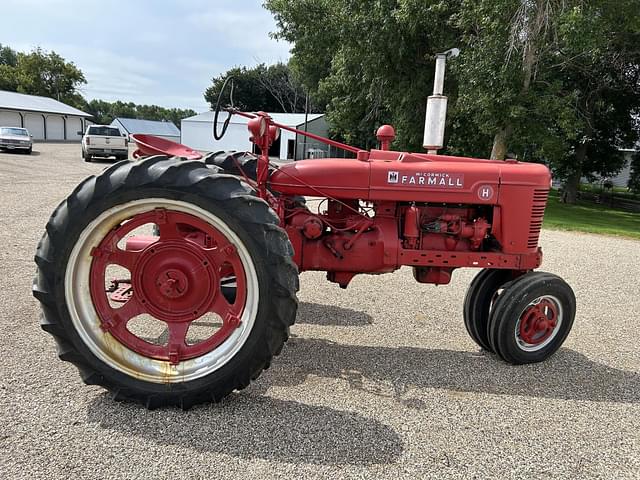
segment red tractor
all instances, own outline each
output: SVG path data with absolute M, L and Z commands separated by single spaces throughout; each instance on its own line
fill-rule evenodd
M 539 362 L 553 354 L 568 336 L 575 314 L 575 295 L 559 276 L 536 271 L 543 258 L 538 243 L 551 177 L 546 166 L 515 161 L 494 161 L 438 155 L 432 151 L 441 147 L 446 97 L 441 96 L 445 59 L 440 55 L 433 97 L 429 97 L 425 143 L 431 154 L 390 151 L 394 128 L 385 125 L 377 131 L 381 149 L 365 151 L 300 131 L 296 132 L 351 151 L 355 158 L 306 160 L 271 167 L 267 151 L 282 129 L 296 130 L 276 123 L 266 114 L 228 111 L 249 117 L 248 130 L 260 154 L 215 153 L 200 161 L 157 154 L 135 162 L 122 161 L 83 181 L 53 212 L 36 252 L 37 273 L 32 291 L 42 305 L 42 328 L 56 339 L 59 357 L 76 365 L 84 382 L 109 388 L 115 398 L 137 401 L 151 408 L 173 404 L 186 408 L 199 402 L 218 401 L 236 389 L 246 388 L 280 353 L 296 316 L 299 271 L 327 271 L 327 279 L 345 289 L 355 275 L 391 273 L 403 266 L 411 267 L 418 283 L 448 284 L 455 269 L 465 267 L 481 268 L 465 296 L 463 316 L 468 333 L 479 346 L 512 364 Z M 145 139 L 138 142 L 143 152 L 181 151 L 179 146 Z M 309 208 L 304 197 L 322 198 L 320 208 Z

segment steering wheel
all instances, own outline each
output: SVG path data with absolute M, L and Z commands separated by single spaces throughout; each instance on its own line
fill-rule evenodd
M 224 82 L 217 99 L 213 122 L 213 135 L 215 140 L 218 141 L 222 139 L 228 128 L 233 112 L 234 106 L 233 97 L 234 87 L 233 76 L 228 76 Z M 226 108 L 221 108 L 221 101 L 228 84 L 230 84 L 230 105 Z M 218 133 L 218 120 L 221 110 L 224 110 L 229 113 L 222 126 L 222 130 Z

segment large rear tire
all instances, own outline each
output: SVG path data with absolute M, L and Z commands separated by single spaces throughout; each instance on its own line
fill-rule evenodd
M 218 151 L 207 154 L 203 159 L 207 165 L 212 165 L 221 168 L 225 173 L 242 177 L 246 177 L 252 180 L 257 180 L 258 157 L 254 154 L 248 152 L 234 151 Z M 306 204 L 306 199 L 302 196 L 287 197 L 287 206 L 290 208 L 304 208 Z M 271 174 L 275 170 L 270 167 L 269 170 Z M 278 192 L 271 192 L 275 195 L 278 196 Z
M 203 159 L 207 165 L 213 165 L 218 167 L 228 174 L 240 176 L 245 175 L 252 180 L 256 180 L 257 176 L 258 157 L 248 152 L 234 151 L 216 151 L 206 155 Z
M 81 183 L 54 211 L 36 253 L 37 273 L 32 291 L 42 306 L 42 328 L 55 338 L 60 359 L 74 363 L 85 383 L 100 385 L 111 391 L 116 399 L 136 401 L 150 408 L 171 405 L 187 408 L 201 402 L 218 401 L 236 389 L 246 388 L 281 350 L 297 312 L 298 273 L 291 259 L 293 249 L 274 212 L 242 181 L 197 162 L 157 156 L 138 162 L 120 162 Z M 129 270 L 132 295 L 117 309 L 107 291 L 107 269 L 113 266 Z M 140 250 L 122 245 L 126 236 L 139 225 L 159 225 L 161 235 Z M 133 330 L 131 320 L 144 317 L 160 322 L 166 329 L 155 343 Z M 187 339 L 192 327 L 206 314 L 216 317 L 215 333 L 193 344 Z

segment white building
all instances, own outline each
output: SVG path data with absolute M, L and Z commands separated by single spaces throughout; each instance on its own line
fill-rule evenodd
M 78 135 L 78 131 L 84 131 L 87 124 L 87 120 L 91 115 L 72 107 L 51 98 L 24 94 L 0 90 L 0 126 L 26 127 L 35 140 L 74 141 L 79 141 L 83 135 Z
M 624 155 L 624 165 L 620 172 L 616 176 L 611 179 L 613 185 L 617 187 L 622 187 L 627 188 L 629 180 L 631 176 L 631 163 L 633 156 L 640 152 L 640 145 L 635 149 L 621 149 Z
M 201 151 L 213 151 L 228 150 L 251 151 L 253 148 L 247 126 L 248 119 L 237 115 L 232 116 L 228 129 L 224 137 L 219 141 L 215 141 L 213 137 L 213 124 L 214 112 L 209 111 L 181 120 L 181 143 Z M 327 156 L 328 147 L 324 144 L 285 130 L 281 130 L 280 139 L 275 142 L 270 149 L 270 155 L 285 160 L 293 160 L 305 158 L 312 156 Z M 305 129 L 305 114 L 269 113 L 274 121 L 283 125 L 301 130 Z M 328 127 L 324 114 L 308 114 L 307 132 L 326 137 L 328 134 Z M 227 119 L 227 112 L 221 112 L 218 119 L 218 131 L 221 131 L 223 122 Z
M 163 138 L 175 142 L 180 142 L 180 131 L 172 122 L 166 121 L 155 121 L 139 119 L 123 118 L 119 117 L 119 118 L 114 119 L 111 125 L 117 127 L 122 133 L 126 133 L 129 137 L 132 134 L 147 134 Z

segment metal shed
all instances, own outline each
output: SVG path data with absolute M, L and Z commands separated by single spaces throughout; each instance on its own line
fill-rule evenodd
M 215 141 L 212 134 L 214 113 L 209 111 L 181 120 L 181 143 L 202 151 L 232 150 L 251 151 L 253 146 L 249 139 L 249 134 L 247 128 L 248 119 L 237 115 L 232 116 L 226 135 L 219 141 Z M 304 136 L 283 130 L 279 139 L 270 150 L 270 155 L 283 160 L 295 160 L 309 157 L 312 152 L 314 156 L 328 156 L 328 146 L 319 142 L 311 141 Z M 305 113 L 269 113 L 273 120 L 281 124 L 303 130 L 305 122 Z M 324 114 L 308 114 L 307 131 L 322 136 L 328 136 L 328 127 Z M 222 112 L 218 119 L 218 127 L 220 130 L 227 117 L 227 113 Z
M 129 135 L 134 134 L 147 134 L 152 135 L 176 142 L 180 142 L 180 131 L 172 122 L 166 121 L 156 121 L 140 119 L 135 119 L 118 117 L 112 121 L 111 125 L 119 128 L 121 132 Z
M 82 136 L 78 135 L 77 131 L 84 131 L 87 120 L 91 115 L 51 98 L 24 94 L 0 90 L 0 126 L 10 126 L 27 128 L 35 140 L 70 141 L 79 141 Z

